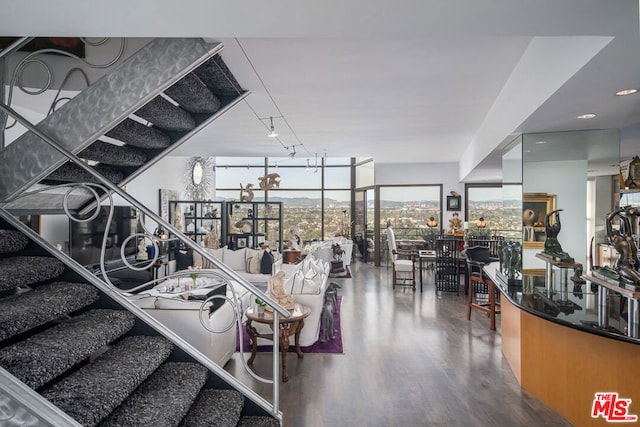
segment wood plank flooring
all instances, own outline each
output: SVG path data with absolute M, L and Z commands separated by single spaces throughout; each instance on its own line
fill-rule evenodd
M 351 265 L 353 279 L 333 279 L 341 284 L 342 305 L 341 314 L 344 354 L 306 354 L 302 360 L 290 353 L 288 363 L 289 382 L 281 385 L 280 406 L 286 426 L 570 426 L 568 422 L 525 391 L 521 389 L 501 352 L 500 319 L 498 315 L 498 332 L 489 331 L 489 319 L 482 313 L 475 311 L 470 322 L 466 320 L 466 302 L 464 294 L 436 294 L 433 283 L 433 272 L 424 272 L 425 288 L 423 293 L 406 288 L 391 289 L 391 271 L 386 268 L 356 262 Z M 226 366 L 227 370 L 270 401 L 273 386 L 256 382 L 243 369 L 237 353 Z M 269 353 L 259 353 L 253 365 L 257 372 L 270 375 L 272 359 Z

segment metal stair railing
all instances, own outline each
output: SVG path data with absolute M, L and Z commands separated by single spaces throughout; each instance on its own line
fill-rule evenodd
M 99 185 L 108 190 L 107 195 L 111 200 L 113 192 L 138 209 L 158 224 L 177 236 L 183 243 L 201 255 L 238 284 L 261 299 L 273 309 L 274 316 L 273 331 L 273 379 L 259 377 L 244 363 L 246 371 L 259 381 L 273 384 L 273 400 L 271 404 L 259 395 L 216 365 L 194 348 L 142 310 L 126 299 L 126 293 L 99 279 L 67 255 L 56 249 L 38 235 L 16 219 L 5 208 L 6 203 L 0 204 L 0 216 L 4 217 L 14 226 L 22 231 L 59 259 L 72 268 L 86 280 L 104 291 L 125 307 L 145 319 L 169 338 L 178 344 L 193 357 L 218 374 L 232 378 L 229 382 L 245 395 L 250 397 L 264 409 L 276 417 L 281 418 L 279 407 L 279 380 L 280 376 L 278 332 L 280 315 L 288 319 L 291 314 L 268 295 L 214 257 L 172 225 L 127 193 L 95 171 L 83 160 L 62 146 L 10 107 L 0 103 L 0 109 L 7 113 L 51 147 L 93 176 L 100 183 L 95 185 Z M 73 188 L 65 194 L 65 200 L 77 185 L 93 192 L 97 207 L 99 204 L 99 197 L 95 191 L 90 189 L 89 184 L 63 184 Z M 240 322 L 242 313 L 236 311 L 236 321 Z M 103 262 L 101 262 L 101 269 L 104 277 L 107 277 Z M 152 262 L 156 261 L 158 252 L 156 249 Z M 68 217 L 72 214 L 65 207 Z M 151 233 L 147 237 L 151 240 Z M 35 192 L 46 190 L 42 189 Z
M 235 82 L 232 75 L 225 74 L 223 61 L 217 56 L 222 47 L 221 43 L 208 43 L 200 39 L 155 39 L 119 64 L 108 74 L 103 76 L 37 125 L 42 130 L 71 152 L 77 154 L 91 146 L 107 133 L 151 104 L 165 99 L 166 91 L 193 73 L 197 73 L 201 66 L 216 67 L 224 74 L 220 79 L 220 84 Z M 7 174 L 4 166 L 0 168 L 0 197 L 3 201 L 11 200 L 49 175 L 67 162 L 66 158 L 47 145 L 42 145 L 32 133 L 27 133 L 19 137 L 0 152 L 0 161 L 4 164 L 16 163 L 37 166 L 19 169 Z M 169 127 L 163 132 L 171 141 L 168 147 L 162 148 L 155 147 L 146 151 L 149 157 L 142 167 L 117 169 L 123 176 L 117 180 L 120 185 L 127 183 L 239 102 L 249 93 L 236 86 L 232 95 L 224 95 L 225 88 L 221 87 L 223 92 L 220 96 L 221 105 L 218 111 L 190 114 L 179 107 L 174 108 L 193 120 L 193 128 L 176 130 Z

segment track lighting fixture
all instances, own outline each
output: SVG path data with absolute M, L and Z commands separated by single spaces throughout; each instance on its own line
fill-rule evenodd
M 270 132 L 268 133 L 268 137 L 274 138 L 278 136 L 278 134 L 275 130 L 273 123 L 273 117 L 270 117 Z

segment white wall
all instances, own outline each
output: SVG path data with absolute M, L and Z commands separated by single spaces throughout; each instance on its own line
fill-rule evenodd
M 447 228 L 449 219 L 452 219 L 452 212 L 446 211 L 446 196 L 450 194 L 450 191 L 455 191 L 462 196 L 462 207 L 465 203 L 464 196 L 464 183 L 459 182 L 459 174 L 458 163 L 450 162 L 452 163 L 433 163 L 389 164 L 375 163 L 375 185 L 400 185 L 423 184 L 443 184 L 443 199 L 441 202 L 443 209 L 442 227 Z M 461 220 L 464 215 L 464 208 L 459 214 Z
M 155 213 L 159 213 L 159 189 L 166 189 L 180 192 L 182 198 L 184 198 L 185 188 L 185 177 L 187 170 L 188 157 L 173 156 L 169 156 L 162 159 L 155 164 L 129 183 L 126 187 L 126 191 L 132 196 Z M 154 231 L 157 225 L 154 221 L 147 219 L 146 224 L 150 231 Z M 115 205 L 127 205 L 127 203 L 119 197 L 114 197 Z
M 524 164 L 523 177 L 523 192 L 556 194 L 556 209 L 564 209 L 560 214 L 562 228 L 558 238 L 564 252 L 570 253 L 577 263 L 581 263 L 586 266 L 587 243 L 586 232 L 586 226 L 587 160 L 572 160 L 570 161 L 544 162 L 528 162 Z M 534 257 L 541 249 L 524 249 L 523 254 L 523 269 L 545 268 L 545 262 Z

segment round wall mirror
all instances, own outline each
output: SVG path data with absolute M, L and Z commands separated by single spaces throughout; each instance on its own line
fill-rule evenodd
M 194 186 L 196 186 L 200 185 L 202 181 L 204 168 L 201 160 L 197 160 L 193 163 L 192 170 L 192 181 Z

